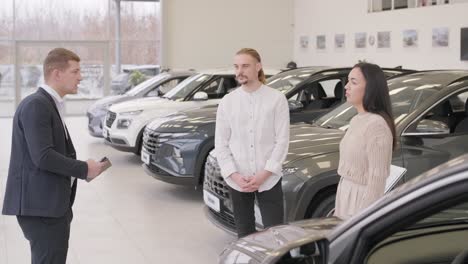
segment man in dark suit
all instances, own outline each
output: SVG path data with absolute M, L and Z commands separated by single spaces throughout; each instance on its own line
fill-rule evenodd
M 104 168 L 105 163 L 92 160 L 82 161 L 77 160 L 74 147 L 63 118 L 63 97 L 68 94 L 76 94 L 78 85 L 81 80 L 80 65 L 80 59 L 74 52 L 61 48 L 51 50 L 44 61 L 44 73 L 45 85 L 41 85 L 37 92 L 25 98 L 17 108 L 13 121 L 12 145 L 9 170 L 2 213 L 6 215 L 16 215 L 17 219 L 26 239 L 30 242 L 32 264 L 65 264 L 67 255 L 71 221 L 73 216 L 72 209 L 77 187 L 77 179 L 90 181 L 99 175 Z

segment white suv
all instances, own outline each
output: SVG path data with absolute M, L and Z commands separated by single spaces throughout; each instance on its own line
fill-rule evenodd
M 107 113 L 105 124 L 103 131 L 103 135 L 107 143 L 118 150 L 132 152 L 139 155 L 141 150 L 142 136 L 145 126 L 154 119 L 158 118 L 161 123 L 183 117 L 178 112 L 208 106 L 217 105 L 223 96 L 238 86 L 235 78 L 234 69 L 220 70 L 205 71 L 188 78 L 175 87 L 161 98 L 148 98 L 138 99 L 112 105 Z M 272 75 L 278 73 L 278 71 L 266 71 L 266 75 Z

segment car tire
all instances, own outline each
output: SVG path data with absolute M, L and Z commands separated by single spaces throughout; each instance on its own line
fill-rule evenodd
M 334 192 L 327 192 L 322 194 L 318 197 L 316 198 L 320 198 L 314 202 L 310 204 L 306 214 L 306 218 L 317 218 L 328 217 L 333 216 L 335 205 L 335 201 L 336 193 Z
M 143 133 L 145 129 L 145 127 L 143 127 L 143 128 L 140 132 L 138 136 L 138 139 L 136 143 L 136 148 L 134 154 L 138 156 L 142 155 L 141 154 L 142 147 L 143 143 Z

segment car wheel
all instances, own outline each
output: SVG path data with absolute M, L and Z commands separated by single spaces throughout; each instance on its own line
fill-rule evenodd
M 319 196 L 317 200 L 309 205 L 309 207 L 307 211 L 306 218 L 317 218 L 328 217 L 333 216 L 335 207 L 335 199 L 336 193 L 334 192 L 329 192 Z

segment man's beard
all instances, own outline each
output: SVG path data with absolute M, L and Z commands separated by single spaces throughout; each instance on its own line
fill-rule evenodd
M 241 76 L 237 76 L 236 79 L 236 80 L 240 85 L 244 85 L 244 84 L 248 83 L 248 78 L 242 75 Z M 239 77 L 243 77 L 242 81 L 241 79 L 240 81 Z

